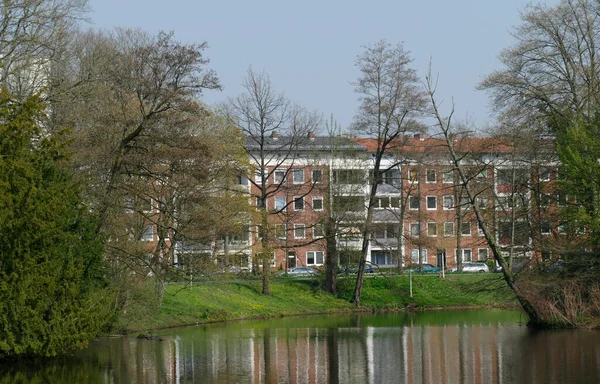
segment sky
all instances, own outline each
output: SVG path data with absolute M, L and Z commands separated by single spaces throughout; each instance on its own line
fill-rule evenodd
M 358 105 L 358 97 L 351 83 L 358 79 L 359 72 L 355 66 L 356 57 L 364 51 L 364 47 L 383 39 L 394 45 L 401 42 L 414 59 L 412 66 L 423 80 L 432 62 L 432 73 L 438 77 L 437 94 L 443 113 L 448 113 L 454 104 L 456 118 L 470 122 L 476 130 L 493 123 L 493 111 L 489 107 L 488 94 L 475 89 L 486 75 L 503 67 L 497 55 L 516 41 L 511 34 L 520 23 L 520 14 L 529 2 L 524 0 L 362 0 L 295 0 L 230 0 L 211 1 L 181 0 L 89 0 L 91 8 L 89 16 L 91 28 L 110 29 L 117 27 L 138 28 L 155 34 L 161 31 L 173 31 L 177 40 L 187 43 L 207 42 L 209 47 L 204 53 L 223 85 L 223 91 L 206 91 L 202 99 L 211 106 L 243 92 L 242 82 L 249 68 L 269 75 L 274 89 L 309 110 L 321 113 L 325 119 L 332 117 L 345 129 L 351 124 Z M 559 0 L 535 1 L 555 6 Z

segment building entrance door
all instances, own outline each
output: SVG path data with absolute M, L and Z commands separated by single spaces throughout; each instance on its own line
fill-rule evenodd
M 446 260 L 446 250 L 444 249 L 437 249 L 436 257 L 436 261 L 437 267 L 441 269 L 445 269 L 447 265 Z
M 296 267 L 296 253 L 292 251 L 291 252 L 287 252 L 287 270 L 289 270 Z

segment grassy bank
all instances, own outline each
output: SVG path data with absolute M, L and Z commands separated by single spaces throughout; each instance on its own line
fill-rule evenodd
M 138 311 L 132 311 L 120 317 L 118 326 L 122 330 L 142 330 L 207 322 L 259 317 L 284 316 L 302 314 L 347 312 L 357 309 L 349 301 L 353 292 L 355 277 L 338 279 L 339 293 L 336 297 L 321 290 L 322 281 L 318 279 L 296 280 L 278 279 L 272 280 L 270 297 L 261 294 L 261 280 L 205 282 L 184 289 L 177 285 L 170 285 L 164 297 L 162 308 L 154 313 L 145 313 L 142 317 Z M 492 274 L 478 275 L 449 275 L 443 280 L 436 276 L 413 276 L 413 298 L 409 293 L 409 276 L 379 276 L 366 278 L 361 299 L 361 310 L 371 310 L 422 309 L 444 307 L 491 306 L 506 306 L 515 304 L 514 296 L 505 286 L 499 275 Z

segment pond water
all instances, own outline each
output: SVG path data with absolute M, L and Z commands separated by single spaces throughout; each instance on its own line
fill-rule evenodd
M 157 332 L 161 340 L 148 340 L 129 337 L 95 339 L 87 349 L 78 351 L 72 356 L 47 361 L 0 366 L 0 383 L 379 383 L 600 383 L 600 332 L 583 330 L 532 331 L 521 323 L 523 319 L 519 312 L 499 310 L 470 310 L 466 311 L 435 311 L 415 314 L 395 313 L 330 316 L 292 317 L 260 321 L 246 321 L 184 327 Z

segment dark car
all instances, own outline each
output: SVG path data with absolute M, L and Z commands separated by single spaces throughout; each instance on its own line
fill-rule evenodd
M 357 265 L 350 265 L 338 271 L 338 274 L 357 274 L 358 272 L 359 266 Z M 375 273 L 375 272 L 371 265 L 367 264 L 365 266 L 364 273 Z
M 418 265 L 416 265 L 410 268 L 405 270 L 405 273 L 439 273 L 440 269 L 430 264 L 423 264 L 422 267 Z

